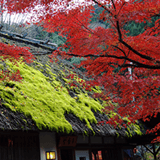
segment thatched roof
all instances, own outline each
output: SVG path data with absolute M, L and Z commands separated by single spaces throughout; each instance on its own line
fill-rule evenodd
M 35 123 L 32 119 L 28 117 L 28 119 L 23 113 L 15 112 L 11 111 L 10 109 L 2 105 L 0 105 L 0 130 L 27 130 L 25 131 L 30 130 L 34 131 L 38 130 L 38 129 L 35 124 Z
M 59 132 L 82 134 L 86 133 L 92 135 L 94 134 L 102 136 L 114 136 L 118 135 L 123 136 L 127 136 L 131 134 L 135 134 L 140 133 L 140 128 L 138 128 L 138 125 L 132 125 L 127 128 L 115 128 L 107 123 L 101 124 L 97 122 L 103 121 L 107 121 L 108 117 L 101 111 L 103 107 L 103 103 L 97 99 L 93 99 L 92 96 L 93 92 L 99 89 L 95 89 L 89 92 L 82 88 L 78 81 L 87 79 L 87 77 L 67 61 L 59 59 L 56 62 L 53 58 L 53 63 L 50 63 L 47 55 L 43 55 L 48 51 L 45 49 L 34 47 L 30 44 L 29 46 L 32 53 L 44 53 L 41 55 L 36 56 L 36 60 L 30 64 L 18 63 L 18 66 L 15 66 L 8 61 L 1 63 L 2 67 L 1 70 L 6 66 L 13 70 L 19 69 L 22 77 L 23 77 L 22 83 L 13 81 L 0 83 L 0 96 L 1 100 L 0 109 L 0 129 L 5 130 L 47 130 Z M 19 46 L 26 46 L 26 44 L 21 42 L 14 41 L 5 37 L 0 37 L 0 42 L 18 45 Z M 66 77 L 72 73 L 76 75 L 74 82 L 78 87 L 76 88 L 70 87 L 68 83 L 72 81 Z
M 86 132 L 89 135 L 94 135 L 92 134 L 99 136 L 116 136 L 118 135 L 123 137 L 127 137 L 128 135 L 128 131 L 124 128 L 115 128 L 112 126 L 108 124 L 104 123 L 103 124 L 93 123 L 91 124 L 91 128 L 94 130 L 89 129 L 84 121 L 82 121 L 72 113 L 68 113 L 70 114 L 65 114 L 65 116 L 66 120 L 70 123 L 73 129 L 75 135 L 76 134 L 83 134 L 83 136 Z M 37 128 L 36 124 L 31 118 L 27 117 L 22 113 L 18 112 L 14 112 L 7 108 L 2 105 L 0 107 L 0 130 L 12 130 L 35 131 L 39 131 L 38 126 Z M 95 112 L 93 111 L 97 121 L 99 122 L 102 121 L 108 120 L 108 119 L 107 115 L 97 112 Z M 135 134 L 134 130 L 132 133 Z
M 119 129 L 118 127 L 116 128 L 114 128 L 114 127 L 110 125 L 105 123 L 105 121 L 108 121 L 108 119 L 107 115 L 97 112 L 94 112 L 93 110 L 95 118 L 99 122 L 104 121 L 104 123 L 102 124 L 97 123 L 97 124 L 93 123 L 92 122 L 91 127 L 93 130 L 92 130 L 86 126 L 86 124 L 78 119 L 75 115 L 71 114 L 66 114 L 65 116 L 67 120 L 72 126 L 73 129 L 75 133 L 80 134 L 84 134 L 86 131 L 89 135 L 93 135 L 93 131 L 94 131 L 94 134 L 98 136 L 115 136 L 119 135 L 120 136 L 127 137 L 128 135 L 128 131 L 124 128 Z

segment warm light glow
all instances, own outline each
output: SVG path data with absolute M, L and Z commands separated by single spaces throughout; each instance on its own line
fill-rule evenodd
M 50 152 L 50 159 L 55 159 L 55 152 Z
M 47 152 L 47 160 L 49 160 L 50 159 L 49 154 L 49 152 Z
M 46 152 L 46 156 L 47 160 L 55 160 L 56 159 L 55 152 L 53 151 L 49 152 Z

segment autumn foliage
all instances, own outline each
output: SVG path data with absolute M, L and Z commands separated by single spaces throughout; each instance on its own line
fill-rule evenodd
M 8 45 L 0 42 L 0 60 L 2 63 L 5 62 L 5 59 L 9 59 L 11 61 L 16 65 L 17 65 L 17 61 L 24 61 L 28 63 L 30 63 L 34 57 L 28 50 L 28 48 L 26 48 Z M 0 72 L 0 81 L 7 81 L 11 80 L 15 81 L 19 81 L 23 78 L 20 75 L 20 73 L 17 69 L 16 73 L 15 71 L 11 71 L 6 68 L 5 68 L 1 71 Z
M 133 122 L 138 119 L 142 119 L 147 121 L 156 116 L 160 111 L 160 0 L 131 0 L 127 1 L 123 0 L 86 0 L 80 4 L 72 1 L 66 0 L 47 1 L 43 0 L 39 1 L 32 0 L 24 1 L 17 1 L 18 4 L 14 4 L 15 1 L 10 0 L 8 5 L 6 5 L 10 11 L 23 12 L 34 9 L 35 14 L 32 18 L 40 21 L 43 27 L 49 32 L 59 32 L 59 35 L 66 37 L 66 43 L 62 45 L 53 53 L 53 57 L 59 55 L 63 58 L 80 57 L 84 57 L 84 61 L 79 65 L 86 69 L 87 75 L 93 79 L 89 82 L 91 86 L 100 86 L 104 89 L 102 93 L 96 93 L 94 96 L 104 100 L 109 100 L 119 105 L 112 105 L 105 108 L 105 112 L 112 111 L 117 111 L 121 117 L 126 116 Z M 153 26 L 145 25 L 144 32 L 136 36 L 128 36 L 129 31 L 124 28 L 132 22 L 139 23 L 144 23 L 151 22 L 156 16 L 156 20 Z M 91 26 L 91 19 L 94 14 L 94 4 L 104 9 L 99 15 L 97 20 L 109 25 L 106 27 L 96 27 L 94 30 Z M 159 124 L 151 131 L 156 132 L 159 130 L 160 124 Z M 44 6 L 38 9 L 40 10 L 34 8 L 34 5 L 39 5 Z M 116 122 L 121 121 L 117 115 Z

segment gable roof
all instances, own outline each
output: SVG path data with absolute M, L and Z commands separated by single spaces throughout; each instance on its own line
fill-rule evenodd
M 115 128 L 107 124 L 100 125 L 96 123 L 102 121 L 107 121 L 108 119 L 107 115 L 104 114 L 100 111 L 103 107 L 101 103 L 97 100 L 91 97 L 93 90 L 89 93 L 86 91 L 79 85 L 79 88 L 72 88 L 67 84 L 72 80 L 65 78 L 72 73 L 76 73 L 75 81 L 78 85 L 79 78 L 84 80 L 87 79 L 81 72 L 68 62 L 64 60 L 58 59 L 58 61 L 53 60 L 53 63 L 50 63 L 47 55 L 43 55 L 48 51 L 41 48 L 34 47 L 30 45 L 26 45 L 30 47 L 31 52 L 35 53 L 38 52 L 39 54 L 34 62 L 30 64 L 20 63 L 16 66 L 9 61 L 1 62 L 1 70 L 6 66 L 12 70 L 20 70 L 21 75 L 23 78 L 22 83 L 12 81 L 8 82 L 4 82 L 0 84 L 0 96 L 1 100 L 0 111 L 0 121 L 1 119 L 0 127 L 1 129 L 12 130 L 50 130 L 52 131 L 69 133 L 74 132 L 78 134 L 83 134 L 87 133 L 92 135 L 94 134 L 102 136 L 108 136 L 106 135 L 114 136 L 116 135 L 127 136 L 131 134 L 135 134 L 140 133 L 140 128 L 138 128 L 138 125 L 130 126 L 129 129 L 123 128 Z M 4 43 L 15 44 L 19 46 L 26 46 L 25 43 L 15 41 L 0 37 L 0 41 Z M 40 53 L 44 53 L 41 56 Z

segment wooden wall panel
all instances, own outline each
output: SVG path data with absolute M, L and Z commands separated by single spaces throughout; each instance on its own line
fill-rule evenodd
M 25 134 L 21 133 L 23 134 L 5 134 L 0 134 L 0 159 L 11 160 L 39 160 L 40 158 L 39 143 L 39 139 L 38 134 L 36 135 L 29 134 L 23 133 Z

